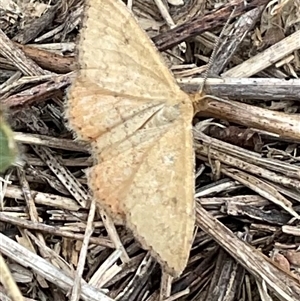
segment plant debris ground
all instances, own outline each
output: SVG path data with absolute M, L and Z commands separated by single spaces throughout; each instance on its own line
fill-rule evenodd
M 45 1 L 39 0 L 0 0 L 0 91 L 1 111 L 14 131 L 20 154 L 17 164 L 5 172 L 1 180 L 0 245 L 0 261 L 1 273 L 0 300 L 123 300 L 227 300 L 277 300 L 288 301 L 300 299 L 300 229 L 299 224 L 300 204 L 300 169 L 299 165 L 300 119 L 299 115 L 300 83 L 298 79 L 300 64 L 300 1 L 235 0 L 231 1 L 197 0 L 168 1 L 136 0 L 126 2 L 163 56 L 183 90 L 190 93 L 198 91 L 208 70 L 208 77 L 204 86 L 207 97 L 207 109 L 194 117 L 194 130 L 196 161 L 196 201 L 197 227 L 188 265 L 182 275 L 176 280 L 161 272 L 160 266 L 140 246 L 133 236 L 123 225 L 113 224 L 109 217 L 91 202 L 85 174 L 85 170 L 92 165 L 88 146 L 77 141 L 67 127 L 64 115 L 66 90 L 76 72 L 76 54 L 75 47 L 84 9 L 84 0 Z M 23 296 L 18 295 L 14 280 Z M 217 43 L 213 60 L 209 60 Z

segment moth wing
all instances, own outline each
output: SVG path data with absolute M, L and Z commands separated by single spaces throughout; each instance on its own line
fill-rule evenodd
M 142 132 L 140 137 L 138 133 L 129 140 L 116 146 L 113 153 L 107 153 L 108 157 L 94 167 L 89 175 L 90 183 L 96 198 L 104 199 L 105 204 L 112 207 L 119 206 L 117 209 L 125 214 L 128 227 L 132 230 L 145 249 L 151 250 L 152 254 L 165 268 L 167 272 L 175 276 L 179 275 L 186 265 L 191 247 L 195 220 L 194 203 L 194 156 L 191 123 L 186 121 L 187 118 L 181 118 L 172 124 L 154 130 Z M 134 140 L 139 141 L 135 146 Z
M 192 242 L 195 219 L 194 205 L 194 163 L 192 137 L 192 132 L 190 127 L 183 122 L 177 122 L 155 144 L 145 156 L 142 163 L 136 172 L 126 196 L 122 202 L 128 224 L 144 247 L 151 250 L 153 254 L 164 267 L 167 272 L 174 276 L 178 276 L 186 266 Z
M 82 140 L 90 140 L 110 129 L 128 117 L 128 112 L 133 111 L 137 115 L 143 108 L 142 104 L 155 103 L 162 103 L 175 104 L 178 100 L 177 94 L 181 92 L 172 75 L 164 63 L 160 55 L 145 32 L 141 29 L 134 17 L 122 2 L 118 0 L 88 0 L 86 5 L 84 18 L 78 46 L 79 74 L 74 81 L 69 91 L 67 115 L 70 125 Z M 127 111 L 127 115 L 121 112 L 115 117 L 119 113 L 114 111 L 110 116 L 110 108 L 115 108 L 120 101 L 124 101 Z M 89 131 L 92 126 L 93 130 Z

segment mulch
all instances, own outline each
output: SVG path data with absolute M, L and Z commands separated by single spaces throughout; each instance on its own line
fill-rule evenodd
M 18 144 L 19 157 L 14 165 L 2 174 L 0 190 L 0 235 L 1 269 L 0 300 L 19 300 L 18 289 L 26 301 L 41 300 L 135 300 L 182 300 L 198 301 L 277 300 L 288 301 L 300 299 L 300 231 L 299 223 L 300 175 L 299 159 L 300 125 L 299 109 L 300 91 L 300 1 L 235 0 L 231 1 L 201 0 L 168 1 L 132 0 L 132 11 L 161 53 L 181 88 L 188 93 L 196 93 L 203 84 L 208 106 L 194 117 L 194 144 L 196 159 L 196 231 L 188 265 L 180 277 L 173 279 L 161 271 L 159 264 L 143 249 L 124 225 L 114 223 L 104 211 L 89 205 L 90 196 L 85 171 L 93 164 L 87 144 L 75 139 L 67 124 L 64 112 L 66 105 L 66 91 L 77 72 L 76 44 L 84 10 L 84 0 L 41 1 L 35 0 L 0 0 L 0 92 L 1 112 L 14 132 L 14 139 Z M 162 11 L 162 3 L 167 10 Z

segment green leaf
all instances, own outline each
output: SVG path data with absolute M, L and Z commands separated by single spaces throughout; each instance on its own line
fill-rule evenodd
M 13 132 L 4 120 L 2 116 L 0 116 L 0 172 L 3 172 L 15 162 L 17 155 L 17 147 L 13 137 Z

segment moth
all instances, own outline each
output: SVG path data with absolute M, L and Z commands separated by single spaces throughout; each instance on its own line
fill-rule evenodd
M 194 185 L 194 157 L 192 127 L 192 121 L 195 110 L 193 104 L 199 102 L 199 95 L 190 96 L 181 90 L 150 39 L 138 24 L 134 17 L 121 0 L 88 0 L 86 4 L 83 22 L 78 45 L 78 56 L 79 68 L 78 73 L 69 90 L 66 114 L 71 127 L 79 139 L 90 142 L 94 164 L 88 173 L 88 184 L 99 205 L 107 210 L 114 220 L 123 220 L 145 249 L 150 250 L 152 254 L 170 275 L 177 276 L 181 274 L 187 263 L 192 243 L 195 220 Z

